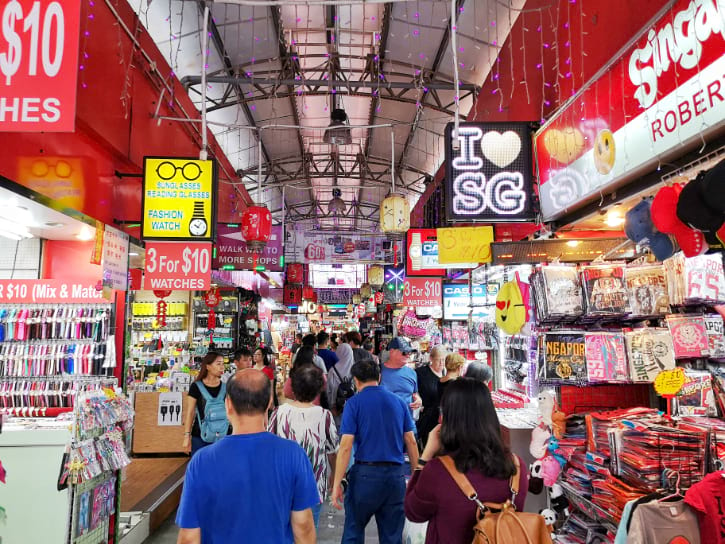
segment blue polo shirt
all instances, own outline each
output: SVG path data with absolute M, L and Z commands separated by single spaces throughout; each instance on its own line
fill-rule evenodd
M 387 462 L 404 463 L 405 444 L 403 439 L 404 433 L 414 431 L 415 427 L 407 405 L 398 397 L 381 386 L 368 386 L 347 401 L 343 413 L 340 435 L 354 435 L 354 442 L 356 450 L 355 456 L 357 460 L 368 462 Z
M 201 541 L 205 544 L 224 544 L 234 542 L 274 543 L 294 543 L 290 519 L 291 511 L 302 511 L 320 503 L 320 499 L 311 465 L 306 453 L 296 442 L 265 432 L 247 435 L 230 435 L 196 453 L 191 459 L 187 467 L 182 495 L 176 519 L 177 525 L 182 528 L 201 528 Z
M 396 369 L 383 365 L 381 373 L 381 385 L 399 397 L 408 405 L 413 402 L 413 394 L 418 391 L 418 386 L 417 375 L 415 371 L 407 366 Z

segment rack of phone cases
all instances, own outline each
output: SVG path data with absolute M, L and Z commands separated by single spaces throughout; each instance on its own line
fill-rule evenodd
M 54 376 L 4 377 L 0 377 L 0 413 L 22 417 L 54 417 L 62 413 L 72 411 L 75 406 L 78 395 L 85 392 L 111 387 L 116 384 L 117 379 L 93 376 Z
M 115 350 L 108 344 L 113 342 L 112 324 L 114 318 L 111 304 L 52 304 L 21 305 L 5 304 L 0 306 L 0 377 L 13 376 L 18 377 L 66 375 L 102 375 L 107 368 L 115 366 Z
M 120 470 L 131 463 L 125 449 L 124 434 L 132 428 L 134 414 L 129 400 L 109 387 L 82 392 L 78 397 L 74 409 L 74 436 L 64 460 L 58 484 L 71 486 L 73 506 L 71 513 L 70 542 L 74 544 L 97 544 L 116 541 Z

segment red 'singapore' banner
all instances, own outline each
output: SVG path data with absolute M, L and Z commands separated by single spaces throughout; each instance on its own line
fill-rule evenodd
M 543 220 L 550 221 L 646 172 L 654 169 L 658 163 L 676 156 L 684 146 L 695 145 L 720 129 L 725 115 L 725 6 L 721 0 L 677 0 L 655 23 L 646 28 L 634 44 L 597 79 L 538 131 L 536 138 L 536 152 L 540 181 L 540 198 Z
M 0 132 L 70 132 L 74 131 L 79 49 L 80 19 L 80 0 L 10 0 L 1 3 L 0 20 Z

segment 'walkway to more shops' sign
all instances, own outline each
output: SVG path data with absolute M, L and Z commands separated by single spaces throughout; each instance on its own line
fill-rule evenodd
M 191 158 L 163 157 L 144 157 L 142 235 L 142 239 L 156 239 L 200 241 L 214 241 L 216 221 L 215 215 L 217 176 L 216 165 L 213 160 L 202 160 Z
M 0 15 L 0 132 L 74 132 L 75 121 L 80 25 L 80 0 L 5 0 Z

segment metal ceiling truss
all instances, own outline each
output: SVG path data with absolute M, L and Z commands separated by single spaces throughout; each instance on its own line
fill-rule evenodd
M 341 178 L 360 181 L 360 185 L 369 185 L 390 186 L 390 172 L 391 162 L 389 158 L 371 156 L 367 157 L 362 153 L 345 153 L 337 151 L 327 154 L 304 153 L 302 157 L 294 156 L 272 160 L 263 165 L 263 188 L 293 186 L 308 180 Z M 405 165 L 397 165 L 396 174 L 404 171 L 415 176 L 402 186 L 409 191 L 421 194 L 424 192 L 414 186 L 424 184 L 430 176 L 427 172 Z M 251 188 L 257 184 L 258 164 L 238 170 L 237 174 L 242 182 Z
M 285 219 L 287 223 L 294 223 L 308 221 L 333 220 L 357 220 L 367 223 L 371 225 L 370 229 L 361 229 L 356 225 L 352 227 L 352 230 L 376 231 L 379 222 L 378 217 L 379 205 L 371 203 L 358 203 L 357 211 L 354 212 L 351 205 L 344 213 L 331 213 L 327 210 L 325 210 L 320 202 L 305 202 L 290 205 L 285 207 Z M 272 214 L 282 211 L 281 209 L 272 210 Z
M 430 109 L 451 116 L 455 114 L 455 102 L 443 98 L 439 91 L 454 91 L 454 84 L 438 72 L 423 70 L 417 77 L 409 72 L 378 72 L 373 55 L 367 55 L 365 69 L 352 68 L 341 71 L 338 60 L 332 54 L 317 70 L 321 73 L 318 79 L 308 79 L 299 74 L 299 61 L 284 62 L 278 73 L 280 77 L 247 77 L 243 68 L 237 67 L 232 75 L 226 70 L 211 72 L 207 77 L 207 83 L 224 83 L 230 86 L 219 99 L 207 98 L 211 105 L 207 108 L 208 112 L 239 105 L 249 107 L 250 103 L 261 100 L 293 98 L 298 95 L 315 96 L 329 96 L 331 87 L 339 89 L 338 94 L 376 99 L 376 93 L 381 99 L 390 100 Z M 201 95 L 199 88 L 202 76 L 186 76 L 181 81 L 188 91 Z M 477 85 L 464 83 L 460 85 L 459 99 L 475 98 L 480 89 Z M 241 86 L 252 88 L 241 96 L 233 94 L 233 89 Z M 339 78 L 324 78 L 331 71 L 336 72 Z M 393 77 L 404 81 L 390 81 Z M 386 65 L 396 64 L 386 60 Z

